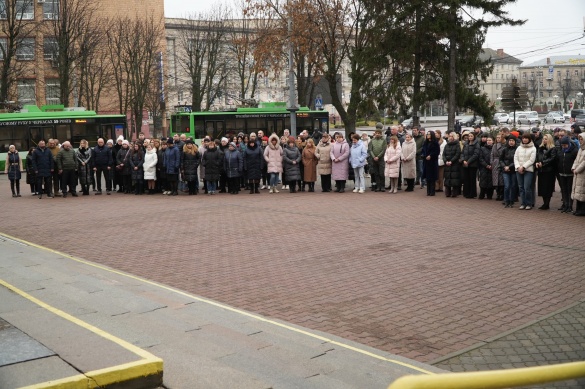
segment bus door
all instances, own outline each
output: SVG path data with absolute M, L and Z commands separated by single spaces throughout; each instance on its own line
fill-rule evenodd
M 225 136 L 225 122 L 223 121 L 216 121 L 206 120 L 205 123 L 205 136 L 208 136 L 212 138 L 210 139 L 219 139 L 224 136 Z
M 329 133 L 329 119 L 327 118 L 315 118 L 313 124 L 313 131 L 319 131 L 323 134 L 325 133 Z
M 55 128 L 52 126 L 42 126 L 44 127 L 36 126 L 30 126 L 30 138 L 32 147 L 37 147 L 39 140 L 45 140 L 47 143 L 49 138 L 55 138 Z M 63 140 L 59 140 L 62 142 Z
M 272 133 L 276 133 L 278 136 L 282 136 L 285 126 L 285 122 L 283 118 L 279 119 L 266 119 L 265 125 L 266 131 L 266 136 L 270 136 Z

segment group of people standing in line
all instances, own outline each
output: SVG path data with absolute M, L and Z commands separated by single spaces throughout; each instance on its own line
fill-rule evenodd
M 393 126 L 382 135 L 383 125 L 378 123 L 373 137 L 351 133 L 347 142 L 343 133 L 323 134 L 316 141 L 305 132 L 295 138 L 286 130 L 280 139 L 275 133 L 267 137 L 261 132 L 216 140 L 206 137 L 200 147 L 184 135 L 160 140 L 145 139 L 143 134 L 132 144 L 120 136 L 117 141 L 98 139 L 96 147 L 90 148 L 87 140 L 81 140 L 79 149 L 75 151 L 69 141 L 59 145 L 58 140 L 40 141 L 38 147 L 30 149 L 26 159 L 27 183 L 31 185 L 31 193 L 42 198 L 43 192 L 49 197 L 61 190 L 64 197 L 77 195 L 76 186 L 79 181 L 83 195 L 88 195 L 92 185 L 97 196 L 102 193 L 102 175 L 109 195 L 117 186 L 120 193 L 178 195 L 180 182 L 185 184 L 184 190 L 190 195 L 198 195 L 200 177 L 206 194 L 224 193 L 237 194 L 244 187 L 252 194 L 260 193 L 259 189 L 269 189 L 269 193 L 279 193 L 278 184 L 292 193 L 307 190 L 314 193 L 318 175 L 323 193 L 333 191 L 331 182 L 335 181 L 335 192 L 344 193 L 348 179 L 354 181 L 353 193 L 366 193 L 365 178 L 371 175 L 371 191 L 398 193 L 405 181 L 407 192 L 413 191 L 416 185 L 426 186 L 428 197 L 444 191 L 446 196 L 486 199 L 494 198 L 510 208 L 520 199 L 519 210 L 534 209 L 536 193 L 544 200 L 539 209 L 548 210 L 557 180 L 561 189 L 562 211 L 585 217 L 585 137 L 577 128 L 568 134 L 558 127 L 553 133 L 542 134 L 537 128 L 521 133 L 504 128 L 494 136 L 477 126 L 473 132 L 466 131 L 460 134 L 453 131 L 444 136 L 439 130 L 425 132 L 424 128 L 414 128 L 410 134 L 401 126 Z M 22 162 L 14 146 L 9 147 L 5 171 L 9 176 L 13 197 L 19 197 Z M 479 197 L 476 189 L 479 180 Z

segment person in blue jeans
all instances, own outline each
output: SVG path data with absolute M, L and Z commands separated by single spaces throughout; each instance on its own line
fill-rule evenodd
M 532 184 L 534 172 L 534 167 L 537 152 L 529 132 L 522 135 L 521 145 L 516 150 L 514 157 L 514 163 L 518 185 L 521 204 L 519 208 L 521 210 L 530 210 L 534 201 L 533 198 Z
M 517 148 L 516 144 L 517 140 L 516 136 L 510 135 L 507 141 L 507 145 L 503 147 L 500 155 L 499 164 L 502 172 L 504 183 L 504 202 L 505 208 L 512 208 L 514 204 L 514 200 L 516 196 L 516 186 L 517 186 L 514 162 L 515 153 Z

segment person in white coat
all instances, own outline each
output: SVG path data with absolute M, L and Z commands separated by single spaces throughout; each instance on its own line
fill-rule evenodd
M 529 133 L 524 133 L 522 137 L 521 145 L 516 150 L 514 156 L 514 163 L 521 202 L 520 210 L 531 210 L 534 202 L 532 187 L 532 183 L 534 172 L 534 164 L 536 160 L 537 151 L 535 146 Z
M 155 190 L 156 173 L 157 161 L 158 163 L 157 151 L 150 142 L 146 147 L 146 152 L 145 154 L 143 167 L 144 171 L 144 180 L 147 182 L 148 194 L 154 194 Z

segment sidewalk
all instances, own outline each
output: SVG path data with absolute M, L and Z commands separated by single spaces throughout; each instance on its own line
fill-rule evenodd
M 126 274 L 0 235 L 0 360 L 0 388 L 8 389 L 58 380 L 77 383 L 79 388 L 92 384 L 107 387 L 159 387 L 162 372 L 159 357 L 164 361 L 164 388 L 358 388 L 384 388 L 401 375 L 443 372 L 440 369 L 327 334 L 259 316 Z

